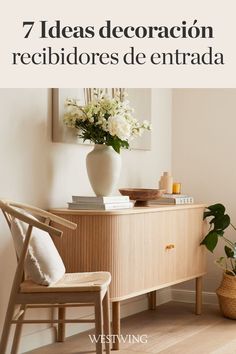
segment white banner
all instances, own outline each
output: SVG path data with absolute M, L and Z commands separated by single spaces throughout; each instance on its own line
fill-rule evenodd
M 144 2 L 121 0 L 117 2 L 109 0 L 97 1 L 90 1 L 71 0 L 66 2 L 42 0 L 38 2 L 23 0 L 19 2 L 7 1 L 1 12 L 1 54 L 0 61 L 1 87 L 164 87 L 235 87 L 236 81 L 235 15 L 236 11 L 235 0 L 220 1 L 212 0 L 188 0 L 170 1 L 148 0 Z

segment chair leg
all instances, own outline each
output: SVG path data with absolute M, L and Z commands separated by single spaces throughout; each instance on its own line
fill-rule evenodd
M 120 346 L 118 338 L 120 335 L 120 302 L 118 301 L 112 303 L 112 333 L 115 337 L 113 338 L 115 338 L 113 342 L 113 350 L 119 350 L 119 346 Z
M 5 354 L 9 337 L 11 327 L 11 323 L 13 318 L 15 307 L 14 301 L 10 300 L 8 306 L 6 314 L 3 328 L 0 345 L 0 352 L 1 354 Z
M 107 290 L 103 300 L 103 312 L 104 328 L 105 342 L 105 346 L 106 354 L 110 354 L 110 344 L 109 340 L 110 334 L 110 320 L 109 303 L 109 290 Z
M 101 293 L 99 293 L 95 301 L 95 333 L 97 341 L 96 342 L 96 354 L 102 354 L 103 350 L 102 349 L 102 332 L 103 334 L 102 327 L 102 321 L 103 323 L 102 314 L 102 304 Z
M 19 346 L 21 333 L 22 332 L 22 328 L 23 324 L 21 323 L 17 323 L 16 326 L 14 336 L 11 352 L 11 354 L 17 354 Z M 24 318 L 26 307 L 25 305 L 21 305 L 20 307 L 20 311 L 24 311 L 23 312 L 18 319 L 20 321 L 24 319 Z
M 64 342 L 65 340 L 65 323 L 59 323 L 58 325 L 58 329 L 57 342 Z M 60 307 L 59 305 L 58 312 L 58 316 L 59 320 L 65 320 L 66 313 L 66 309 L 64 307 Z

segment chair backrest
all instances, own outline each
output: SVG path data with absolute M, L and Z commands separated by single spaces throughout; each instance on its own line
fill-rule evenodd
M 50 236 L 48 235 L 62 236 L 62 231 L 49 225 L 51 221 L 72 229 L 76 229 L 77 225 L 65 219 L 61 218 L 41 209 L 31 206 L 10 201 L 6 201 L 0 200 L 0 207 L 5 217 L 12 234 L 17 256 L 18 264 L 17 270 L 18 276 L 22 277 L 24 273 L 24 267 L 28 277 L 37 283 L 43 285 L 48 285 L 60 279 L 65 274 L 65 267 L 55 246 Z M 38 220 L 34 216 L 40 217 L 42 221 Z

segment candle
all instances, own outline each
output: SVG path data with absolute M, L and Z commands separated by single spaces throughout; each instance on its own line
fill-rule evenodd
M 181 192 L 181 183 L 177 182 L 174 182 L 173 185 L 173 194 L 180 194 Z

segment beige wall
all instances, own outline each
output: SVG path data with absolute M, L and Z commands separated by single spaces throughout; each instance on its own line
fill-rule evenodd
M 236 173 L 236 160 L 235 156 L 236 148 L 236 89 L 174 89 L 173 94 L 172 119 L 172 161 L 173 173 L 176 179 L 182 182 L 183 186 L 183 192 L 193 195 L 197 201 L 206 202 L 206 204 L 221 202 L 225 204 L 230 215 L 233 223 L 236 224 L 236 193 L 235 189 Z M 213 263 L 214 257 L 208 253 L 208 273 L 205 278 L 204 291 L 214 291 L 218 285 L 221 272 Z M 185 287 L 192 289 L 193 283 L 186 283 Z M 231 231 L 227 234 L 233 236 L 236 241 L 236 233 Z M 215 254 L 220 255 L 222 247 Z
M 51 138 L 51 92 L 47 89 L 0 89 L 0 113 L 0 198 L 7 198 L 47 208 L 51 206 L 63 206 L 70 199 L 72 194 L 86 194 L 91 192 L 85 169 L 85 158 L 91 147 L 80 145 L 75 145 L 52 143 Z M 170 169 L 171 157 L 171 90 L 166 90 L 153 89 L 152 94 L 152 116 L 153 126 L 151 151 L 122 151 L 123 168 L 119 185 L 123 187 L 155 187 L 162 171 Z M 2 216 L 0 215 L 0 271 L 1 283 L 5 285 L 0 287 L 0 333 L 1 331 L 10 289 L 15 264 L 15 260 L 11 238 Z M 43 327 L 28 326 L 25 333 L 37 333 L 31 346 L 39 346 L 43 344 L 42 332 L 36 332 Z
M 172 90 L 153 89 L 152 94 L 152 116 L 153 126 L 151 151 L 122 151 L 123 166 L 119 186 L 155 187 L 162 171 L 170 169 L 172 163 L 173 178 L 182 182 L 184 193 L 192 194 L 196 200 L 209 204 L 220 201 L 225 204 L 233 221 L 236 225 L 236 201 L 234 187 L 236 176 L 235 158 L 236 106 L 236 89 L 230 89 L 178 89 Z M 47 89 L 0 89 L 1 114 L 0 119 L 0 197 L 22 201 L 46 208 L 52 206 L 63 206 L 70 198 L 72 194 L 86 194 L 91 192 L 85 169 L 85 157 L 91 147 L 80 145 L 59 144 L 51 142 L 51 92 Z M 10 235 L 0 214 L 0 276 L 3 284 L 0 288 L 0 332 L 5 313 L 15 264 L 15 259 Z M 213 263 L 213 256 L 208 254 L 208 273 L 205 279 L 204 291 L 214 291 L 218 284 L 221 272 Z M 33 340 L 27 348 L 44 344 L 43 330 L 46 327 L 27 326 L 24 334 L 33 334 Z M 177 287 L 184 289 L 193 289 L 193 283 L 189 282 Z

